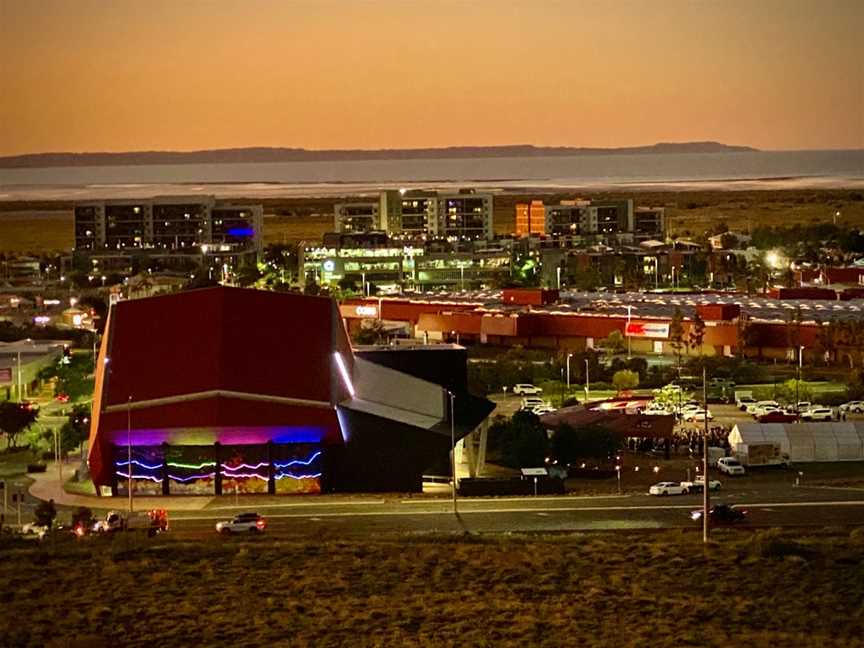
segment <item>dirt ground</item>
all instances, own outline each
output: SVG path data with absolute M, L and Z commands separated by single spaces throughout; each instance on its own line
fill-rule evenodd
M 328 537 L 304 542 L 213 538 L 213 542 L 183 543 L 166 539 L 138 542 L 138 547 L 124 552 L 124 543 L 73 542 L 64 546 L 0 547 L 0 646 L 209 646 L 214 645 L 369 646 L 526 646 L 844 646 L 864 646 L 864 532 L 838 530 L 800 538 L 773 529 L 755 533 L 720 531 L 706 550 L 698 533 L 583 534 L 552 537 L 399 537 L 350 542 Z

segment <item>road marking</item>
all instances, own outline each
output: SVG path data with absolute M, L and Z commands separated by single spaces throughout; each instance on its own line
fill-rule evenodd
M 245 505 L 221 506 L 213 506 L 201 510 L 213 511 L 220 510 L 250 510 L 256 508 L 264 509 L 267 508 L 291 508 L 314 507 L 350 506 L 377 505 L 383 505 L 388 503 L 387 500 L 380 500 L 347 501 L 341 502 L 330 502 L 324 501 L 310 502 L 277 503 L 271 504 L 253 503 Z
M 459 498 L 459 503 L 477 503 L 500 502 L 537 502 L 560 501 L 587 500 L 606 499 L 620 499 L 632 497 L 632 495 L 605 495 L 599 496 L 595 495 L 573 496 L 553 496 L 500 497 L 490 498 L 469 497 Z M 424 500 L 418 499 L 404 499 L 399 502 L 403 504 L 427 504 L 441 502 L 436 500 L 428 499 Z
M 577 507 L 527 508 L 502 508 L 492 509 L 460 510 L 459 515 L 523 513 L 547 513 L 598 512 L 645 511 L 670 510 L 692 510 L 699 505 L 692 504 L 688 505 L 644 506 L 611 506 Z M 271 518 L 309 518 L 314 516 L 319 518 L 332 517 L 407 516 L 452 515 L 449 504 L 442 505 L 442 510 L 426 511 L 367 511 L 345 512 L 327 512 L 311 514 L 295 513 L 274 514 L 265 516 Z M 864 501 L 833 501 L 827 502 L 752 503 L 746 504 L 750 508 L 780 507 L 784 508 L 826 506 L 840 507 L 845 506 L 864 506 Z M 194 520 L 207 521 L 224 519 L 222 517 L 206 516 L 177 516 L 176 520 Z

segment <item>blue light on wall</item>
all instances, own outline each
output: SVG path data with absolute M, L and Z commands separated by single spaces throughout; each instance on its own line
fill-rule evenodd
M 234 237 L 239 237 L 243 238 L 250 237 L 254 236 L 254 229 L 250 227 L 235 227 L 227 230 L 227 234 Z

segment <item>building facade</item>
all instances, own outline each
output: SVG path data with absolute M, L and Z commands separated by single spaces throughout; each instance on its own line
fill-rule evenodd
M 212 197 L 159 197 L 143 200 L 107 200 L 76 203 L 74 207 L 75 246 L 72 258 L 65 261 L 67 271 L 76 268 L 89 274 L 115 273 L 134 274 L 137 265 L 146 260 L 168 269 L 185 270 L 204 267 L 233 268 L 258 261 L 262 248 L 263 209 L 261 205 L 246 205 L 220 201 Z

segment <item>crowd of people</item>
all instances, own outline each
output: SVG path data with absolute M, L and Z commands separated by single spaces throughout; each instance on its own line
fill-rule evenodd
M 661 453 L 668 457 L 684 455 L 698 457 L 702 457 L 705 432 L 703 427 L 685 427 L 676 428 L 671 438 L 637 437 L 630 437 L 627 441 L 627 448 L 632 452 L 649 453 L 656 454 Z M 731 430 L 730 426 L 711 425 L 709 429 L 707 438 L 709 447 L 722 447 L 728 455 L 731 449 L 728 439 Z

